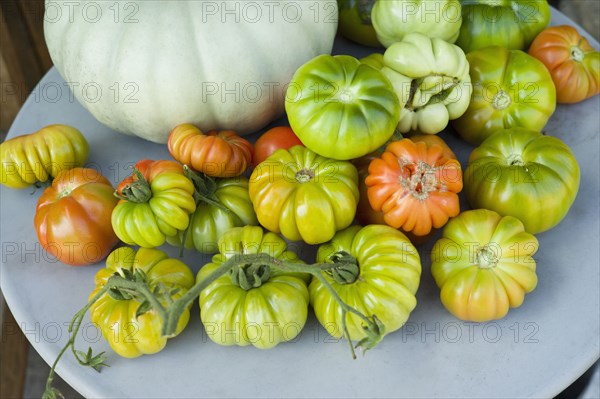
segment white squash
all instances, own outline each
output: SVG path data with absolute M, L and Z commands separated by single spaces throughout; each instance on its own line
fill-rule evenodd
M 101 122 L 118 131 L 162 143 L 166 142 L 169 133 L 176 125 L 186 122 L 195 124 L 203 130 L 218 129 L 232 129 L 244 134 L 258 130 L 283 113 L 286 88 L 295 70 L 308 60 L 318 55 L 331 52 L 337 25 L 337 4 L 335 0 L 297 1 L 284 0 L 272 1 L 216 1 L 212 0 L 170 1 L 99 1 L 58 2 L 46 0 L 44 29 L 46 40 L 52 60 L 80 103 Z

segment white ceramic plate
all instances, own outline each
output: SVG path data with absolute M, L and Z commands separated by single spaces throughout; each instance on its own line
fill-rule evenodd
M 581 188 L 576 201 L 566 219 L 555 229 L 539 235 L 540 249 L 537 255 L 539 284 L 536 290 L 526 297 L 524 305 L 499 321 L 480 324 L 460 322 L 445 311 L 438 298 L 439 293 L 430 274 L 428 251 L 432 243 L 421 248 L 423 271 L 416 309 L 403 329 L 386 337 L 381 345 L 352 362 L 346 343 L 330 339 L 312 316 L 298 340 L 266 351 L 248 347 L 221 347 L 209 341 L 200 323 L 196 304 L 189 327 L 159 354 L 131 360 L 121 358 L 113 353 L 94 327 L 85 325 L 76 347 L 85 350 L 89 344 L 97 351 L 107 350 L 109 367 L 100 372 L 79 366 L 69 353 L 59 364 L 58 372 L 65 380 L 86 397 L 446 397 L 550 397 L 560 392 L 592 365 L 599 357 L 599 304 L 600 288 L 599 265 L 599 122 L 600 96 L 570 107 L 560 105 L 547 126 L 547 133 L 561 138 L 572 148 L 582 168 Z M 47 362 L 52 363 L 67 339 L 67 324 L 75 312 L 84 305 L 93 286 L 93 277 L 101 265 L 73 268 L 55 262 L 39 249 L 32 221 L 38 194 L 30 195 L 30 190 L 15 191 L 1 187 L 2 290 L 16 319 L 33 346 Z M 169 158 L 166 147 L 115 133 L 99 123 L 73 99 L 56 70 L 51 69 L 25 104 L 10 131 L 9 137 L 38 130 L 42 126 L 54 123 L 70 124 L 83 131 L 92 147 L 90 162 L 116 183 L 128 174 L 130 163 L 142 158 Z M 448 132 L 444 137 L 464 164 L 472 148 Z M 334 52 L 364 56 L 369 50 L 339 41 Z M 187 254 L 185 261 L 196 271 L 207 259 Z M 574 23 L 554 10 L 553 24 Z M 305 247 L 300 256 L 310 261 L 314 251 Z

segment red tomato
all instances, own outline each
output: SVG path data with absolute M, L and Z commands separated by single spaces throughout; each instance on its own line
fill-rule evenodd
M 110 182 L 96 170 L 84 168 L 76 168 L 60 172 L 38 200 L 34 222 L 39 241 L 44 249 L 63 263 L 76 266 L 96 263 L 104 259 L 117 243 L 118 239 L 112 228 L 111 219 L 112 212 L 118 201 L 113 194 L 114 190 Z
M 284 126 L 278 126 L 280 127 L 275 127 L 267 131 L 259 137 L 254 146 L 253 163 L 255 166 L 262 162 L 278 149 L 282 148 L 286 150 L 296 145 L 300 145 L 303 146 L 303 144 L 290 127 Z

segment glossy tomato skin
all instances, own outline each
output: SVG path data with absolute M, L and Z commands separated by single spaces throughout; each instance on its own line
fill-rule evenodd
M 377 47 L 382 47 L 377 38 L 375 30 L 372 24 L 371 13 L 375 0 L 338 0 L 339 18 L 339 23 L 338 30 L 341 35 L 355 42 L 366 46 Z
M 541 131 L 556 109 L 556 90 L 550 74 L 544 65 L 537 59 L 520 50 L 509 50 L 499 47 L 488 47 L 466 54 L 470 67 L 470 74 L 473 87 L 473 94 L 468 108 L 462 116 L 452 121 L 452 125 L 461 138 L 473 144 L 478 145 L 497 130 L 519 126 L 534 130 Z
M 462 171 L 459 163 L 453 155 L 447 146 L 431 141 L 413 141 L 409 139 L 403 139 L 389 144 L 381 156 L 372 160 L 369 166 L 369 174 L 365 180 L 368 190 L 369 202 L 374 210 L 383 212 L 386 224 L 420 236 L 426 236 L 435 228 L 442 227 L 450 218 L 455 216 L 460 212 L 458 193 L 463 189 Z
M 322 156 L 340 160 L 354 159 L 373 151 L 386 142 L 392 135 L 400 117 L 399 100 L 390 81 L 379 71 L 348 55 L 321 55 L 307 62 L 296 71 L 286 92 L 285 107 L 291 127 L 306 147 Z
M 138 199 L 122 199 L 115 208 L 111 218 L 114 231 L 121 240 L 130 245 L 138 245 L 142 247 L 149 248 L 160 246 L 166 241 L 166 237 L 175 236 L 179 230 L 185 230 L 189 223 L 189 215 L 195 211 L 194 188 L 193 184 L 184 174 L 182 166 L 175 161 L 163 160 L 156 161 L 150 160 L 141 160 L 135 166 L 149 185 L 146 197 Z M 139 181 L 135 174 L 123 180 L 117 188 L 117 194 L 122 195 Z
M 248 179 L 241 176 L 233 178 L 217 179 L 214 195 L 220 206 L 202 201 L 199 202 L 195 211 L 190 217 L 190 225 L 187 231 L 185 243 L 185 249 L 195 249 L 200 252 L 208 254 L 218 252 L 218 240 L 224 233 L 234 227 L 241 227 L 247 225 L 259 225 L 248 192 Z M 172 245 L 181 246 L 185 232 L 181 231 L 175 236 L 167 237 L 167 241 Z
M 529 49 L 529 54 L 541 61 L 549 70 L 557 91 L 557 102 L 562 103 L 577 103 L 600 93 L 600 52 L 594 49 L 590 44 L 574 27 L 567 25 L 549 27 L 540 33 L 534 40 Z
M 34 133 L 15 137 L 0 144 L 0 182 L 10 188 L 25 188 L 37 182 L 45 182 L 55 177 L 62 171 L 83 166 L 89 157 L 89 144 L 79 130 L 67 125 L 56 124 L 47 126 Z
M 550 8 L 546 0 L 506 0 L 500 1 L 478 0 L 460 0 L 462 7 L 462 23 L 459 36 L 456 42 L 464 51 L 468 52 L 491 46 L 499 46 L 510 49 L 526 50 L 537 35 L 549 25 L 551 16 Z
M 161 335 L 163 322 L 161 316 L 153 309 L 136 318 L 136 312 L 142 303 L 135 299 L 116 299 L 105 293 L 90 307 L 90 318 L 93 323 L 100 328 L 103 336 L 118 355 L 128 358 L 134 358 L 146 354 L 153 354 L 162 350 L 166 345 L 168 338 Z M 179 290 L 172 296 L 175 301 L 185 294 L 194 284 L 194 276 L 190 269 L 180 260 L 168 257 L 166 253 L 156 249 L 141 248 L 136 251 L 129 247 L 121 247 L 112 252 L 107 258 L 106 267 L 97 272 L 95 278 L 95 288 L 90 295 L 91 300 L 106 284 L 109 278 L 115 273 L 122 273 L 123 269 L 133 273 L 137 270 L 143 271 L 147 277 L 150 290 L 154 290 L 160 283 L 169 290 Z M 185 309 L 178 322 L 175 332 L 176 337 L 186 326 L 189 320 L 189 309 Z
M 350 225 L 355 217 L 357 204 L 359 199 L 357 170 L 350 162 L 333 160 L 318 155 L 309 149 L 296 145 L 288 150 L 279 149 L 255 168 L 250 178 L 249 193 L 260 224 L 272 232 L 280 233 L 289 240 L 296 241 L 302 240 L 309 244 L 318 244 L 330 240 L 336 232 Z
M 331 241 L 320 246 L 317 253 L 317 263 L 331 263 L 331 256 L 340 251 L 350 254 L 357 260 L 359 268 L 358 278 L 354 282 L 343 284 L 326 275 L 325 277 L 344 302 L 366 315 L 376 315 L 384 325 L 386 334 L 401 328 L 416 305 L 415 294 L 419 286 L 421 271 L 420 258 L 416 249 L 402 232 L 385 225 L 371 225 L 364 227 L 354 225 L 337 233 Z M 342 336 L 341 309 L 330 293 L 320 281 L 313 277 L 309 287 L 311 302 L 317 319 L 331 335 L 338 338 Z M 364 321 L 352 314 L 347 315 L 347 324 L 351 340 L 360 340 L 365 336 L 363 328 Z
M 536 263 L 533 256 L 538 249 L 538 241 L 533 235 L 525 231 L 523 224 L 516 218 L 509 216 L 502 217 L 497 212 L 481 209 L 465 211 L 452 220 L 445 226 L 442 238 L 436 242 L 431 253 L 432 264 L 431 271 L 436 283 L 441 290 L 440 297 L 445 308 L 456 317 L 466 321 L 482 322 L 503 318 L 511 308 L 518 307 L 523 303 L 525 294 L 534 290 L 537 284 Z
M 231 130 L 215 131 L 210 131 L 205 134 L 193 124 L 181 124 L 174 128 L 169 136 L 167 144 L 170 153 L 174 159 L 197 171 L 212 177 L 234 177 L 243 173 L 251 163 L 253 149 L 252 144 Z
M 567 145 L 557 138 L 522 128 L 514 128 L 498 131 L 486 140 L 470 154 L 468 167 L 465 172 L 465 194 L 472 207 L 492 210 L 504 216 L 508 215 L 516 217 L 524 224 L 526 231 L 535 234 L 545 231 L 557 225 L 567 214 L 577 195 L 580 181 L 580 168 L 572 152 Z
M 284 149 L 288 149 L 296 145 L 303 145 L 302 143 L 290 127 L 284 126 L 279 126 L 268 130 L 258 138 L 254 145 L 253 160 L 253 164 L 257 165 L 262 162 L 278 149 L 282 148 Z
M 209 338 L 217 344 L 229 346 L 233 345 L 244 346 L 252 345 L 261 349 L 271 348 L 282 342 L 293 340 L 300 333 L 307 319 L 309 299 L 306 283 L 307 276 L 295 273 L 285 273 L 272 269 L 269 278 L 259 286 L 246 290 L 234 283 L 230 275 L 226 273 L 205 288 L 199 296 L 200 316 Z M 230 229 L 219 239 L 220 252 L 213 257 L 212 261 L 201 268 L 197 276 L 197 281 L 201 281 L 218 268 L 227 260 L 241 254 L 264 254 L 291 262 L 301 263 L 294 252 L 288 251 L 286 243 L 280 237 L 257 226 L 247 226 Z
M 54 179 L 51 186 L 46 189 L 38 200 L 34 220 L 34 224 L 40 244 L 49 253 L 62 262 L 71 265 L 78 266 L 96 263 L 105 258 L 118 241 L 111 224 L 111 213 L 119 200 L 113 195 L 113 188 L 110 182 L 95 169 L 81 168 L 61 171 Z

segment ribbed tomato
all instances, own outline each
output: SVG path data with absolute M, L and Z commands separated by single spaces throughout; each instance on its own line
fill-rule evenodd
M 451 154 L 448 148 L 436 143 L 421 141 L 415 142 L 409 139 L 403 139 L 389 144 L 381 157 L 374 159 L 369 166 L 369 174 L 365 181 L 368 188 L 368 197 L 373 210 L 384 212 L 384 220 L 389 225 L 420 236 L 427 235 L 434 228 L 442 227 L 449 219 L 459 214 L 459 203 L 458 194 L 463 188 L 461 165 Z
M 582 35 L 573 26 L 564 25 L 551 27 L 541 32 L 535 39 L 529 49 L 529 54 L 541 61 L 549 70 L 556 88 L 557 99 L 558 103 L 577 103 L 600 93 L 600 52 L 596 51 Z
M 234 177 L 243 173 L 251 163 L 253 149 L 252 144 L 231 130 L 211 131 L 205 134 L 195 126 L 190 124 L 181 124 L 174 128 L 168 139 L 168 148 L 173 158 L 195 170 L 213 177 Z

